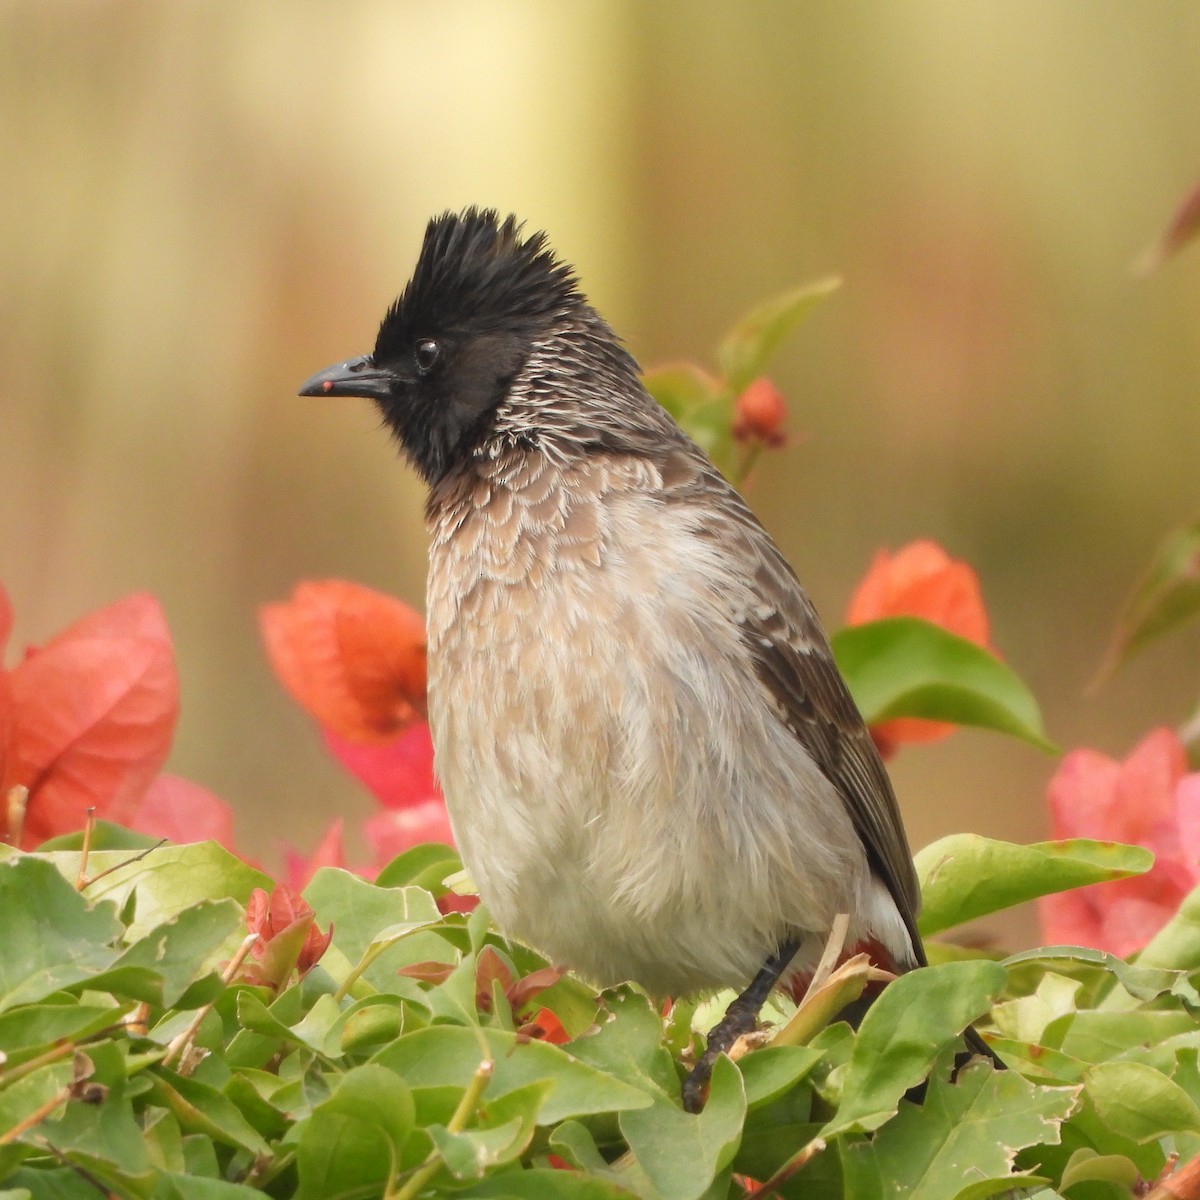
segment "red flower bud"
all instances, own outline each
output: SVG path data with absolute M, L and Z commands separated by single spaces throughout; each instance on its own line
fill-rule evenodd
M 302 976 L 316 964 L 330 944 L 333 932 L 332 925 L 324 935 L 315 924 L 313 909 L 301 896 L 285 884 L 278 884 L 269 895 L 262 889 L 254 889 L 246 905 L 247 928 L 260 937 L 251 949 L 259 963 L 246 969 L 243 974 L 248 981 L 278 987 L 285 983 L 293 968 Z
M 787 416 L 786 404 L 781 394 L 772 382 L 765 377 L 759 377 L 751 382 L 736 399 L 732 431 L 734 440 L 745 443 L 756 443 L 775 448 L 782 446 L 786 440 L 783 426 Z

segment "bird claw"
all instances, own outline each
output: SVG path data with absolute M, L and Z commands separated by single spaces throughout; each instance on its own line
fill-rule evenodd
M 707 1099 L 712 1071 L 718 1057 L 725 1052 L 735 1059 L 752 1047 L 752 1039 L 757 1035 L 757 1011 L 747 1007 L 740 1007 L 735 1000 L 724 1017 L 709 1034 L 705 1050 L 683 1083 L 682 1096 L 685 1111 L 696 1114 L 702 1110 Z

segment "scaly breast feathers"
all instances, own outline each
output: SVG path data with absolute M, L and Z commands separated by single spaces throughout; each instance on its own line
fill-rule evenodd
M 826 928 L 846 893 L 865 883 L 863 855 L 835 792 L 764 701 L 734 620 L 714 621 L 711 616 L 747 602 L 746 588 L 681 512 L 668 521 L 654 495 L 654 468 L 643 461 L 593 460 L 566 472 L 529 458 L 494 463 L 488 476 L 459 481 L 454 495 L 437 497 L 429 579 L 430 712 L 439 772 L 465 860 L 501 927 L 605 983 L 632 976 L 672 992 L 709 987 L 752 974 L 785 929 Z M 824 809 L 832 836 L 816 846 L 798 818 L 797 800 Z M 802 877 L 791 849 L 802 836 L 808 848 Z M 737 901 L 720 882 L 732 872 L 740 879 Z

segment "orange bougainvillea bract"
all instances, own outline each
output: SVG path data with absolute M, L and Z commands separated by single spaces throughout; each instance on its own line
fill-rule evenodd
M 234 852 L 233 814 L 227 803 L 206 788 L 190 780 L 163 773 L 153 780 L 135 814 L 128 824 L 134 830 L 176 843 L 182 843 L 211 840 Z
M 367 820 L 363 828 L 379 866 L 416 844 L 433 840 L 454 844 L 444 801 L 433 773 L 433 749 L 425 713 L 425 629 L 421 616 L 400 601 L 348 581 L 328 580 L 301 583 L 288 601 L 263 607 L 260 621 L 272 663 L 283 684 L 319 723 L 328 749 L 380 802 L 384 810 Z M 291 879 L 302 879 L 329 856 L 341 861 L 340 831 L 329 828 L 313 861 L 291 851 L 287 852 Z
M 2 775 L 5 798 L 17 787 L 28 788 L 20 830 L 9 828 L 6 835 L 28 849 L 49 837 L 83 827 L 88 809 L 109 820 L 130 821 L 168 754 L 179 707 L 178 682 L 170 637 L 161 608 L 153 597 L 138 593 L 79 620 L 0 676 L 0 747 L 4 754 Z M 0 633 L 7 634 L 12 622 L 7 597 L 0 607 Z
M 1188 773 L 1185 749 L 1177 734 L 1166 727 L 1149 733 L 1122 762 L 1087 748 L 1067 753 L 1047 789 L 1055 838 L 1085 838 L 1142 845 L 1155 852 L 1155 864 L 1147 874 L 1048 896 L 1039 901 L 1039 913 L 1047 942 L 1084 945 L 1126 956 L 1142 948 L 1177 910 L 1182 899 L 1200 880 L 1200 773 Z
M 888 617 L 911 616 L 922 618 L 980 646 L 988 646 L 989 624 L 976 573 L 966 562 L 952 559 L 939 545 L 925 539 L 908 544 L 893 554 L 881 550 L 850 600 L 846 620 L 850 626 Z M 900 744 L 930 742 L 946 736 L 956 728 L 952 724 L 917 718 L 897 718 L 874 725 L 870 731 L 884 754 L 893 753 Z
M 289 601 L 263 606 L 259 619 L 272 665 L 288 692 L 325 728 L 352 742 L 385 742 L 425 714 L 425 631 L 422 617 L 404 602 L 362 586 L 341 580 L 331 579 L 298 584 Z
M 311 854 L 307 856 L 290 847 L 286 847 L 284 855 L 286 880 L 289 887 L 298 893 L 304 889 L 317 871 L 323 867 L 346 868 L 343 838 L 344 821 L 338 818 L 331 823 Z

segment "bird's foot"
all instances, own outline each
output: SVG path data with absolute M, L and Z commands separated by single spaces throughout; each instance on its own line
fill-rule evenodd
M 712 1029 L 707 1038 L 706 1049 L 684 1081 L 682 1091 L 683 1104 L 686 1111 L 696 1113 L 702 1110 L 707 1099 L 710 1079 L 714 1065 L 720 1054 L 729 1052 L 738 1040 L 751 1034 L 756 1030 L 759 1007 L 741 1003 L 743 996 L 732 1002 L 721 1021 Z
M 684 1081 L 682 1095 L 685 1110 L 692 1113 L 700 1112 L 707 1098 L 709 1082 L 718 1055 L 728 1052 L 739 1039 L 750 1034 L 756 1029 L 758 1015 L 767 997 L 799 949 L 799 939 L 788 939 L 767 961 L 746 989 L 730 1004 L 723 1018 L 708 1035 L 705 1051 Z

